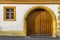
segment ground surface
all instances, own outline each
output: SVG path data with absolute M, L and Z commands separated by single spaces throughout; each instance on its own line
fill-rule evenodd
M 60 40 L 60 38 L 56 38 L 48 37 L 15 37 L 17 36 L 13 37 L 9 36 L 11 37 L 1 36 L 0 35 L 0 40 Z

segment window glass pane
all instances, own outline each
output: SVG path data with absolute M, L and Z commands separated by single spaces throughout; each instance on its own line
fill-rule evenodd
M 14 19 L 14 13 L 11 13 L 11 19 Z
M 7 19 L 11 18 L 9 17 L 9 13 L 6 13 L 6 19 Z
M 14 15 L 14 13 L 11 13 L 11 15 Z
M 6 9 L 6 12 L 9 12 L 10 10 L 11 9 Z
M 14 9 L 12 7 L 11 12 L 14 12 Z
M 11 19 L 14 19 L 13 15 L 12 17 L 11 15 Z

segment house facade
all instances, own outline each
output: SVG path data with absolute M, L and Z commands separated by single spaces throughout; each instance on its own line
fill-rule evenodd
M 24 37 L 28 36 L 32 36 L 36 35 L 40 36 L 44 35 L 45 36 L 52 36 L 53 37 L 60 36 L 60 5 L 58 3 L 60 2 L 51 2 L 53 1 L 48 2 L 46 2 L 48 1 L 44 2 L 38 0 L 37 2 L 33 1 L 24 1 L 26 2 L 22 1 L 17 0 L 19 1 L 14 0 L 16 1 L 13 0 L 13 1 L 8 0 L 10 1 L 4 0 L 6 1 L 0 1 L 0 35 L 3 36 L 26 36 Z M 52 3 L 54 4 L 51 4 Z

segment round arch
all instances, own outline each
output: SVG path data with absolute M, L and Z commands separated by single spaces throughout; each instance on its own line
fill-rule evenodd
M 24 16 L 24 31 L 26 34 L 27 36 L 27 31 L 26 33 L 27 29 L 27 28 L 26 24 L 27 26 L 26 19 L 31 11 L 35 10 L 36 9 L 43 9 L 49 12 L 50 14 L 53 18 L 53 31 L 52 29 L 53 33 L 52 36 L 55 37 L 56 29 L 57 24 L 56 23 L 56 17 L 53 11 L 49 8 L 45 6 L 35 6 L 31 8 L 26 12 L 26 14 Z

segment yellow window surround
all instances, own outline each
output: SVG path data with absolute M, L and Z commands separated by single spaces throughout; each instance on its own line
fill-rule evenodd
M 4 21 L 16 21 L 16 7 L 14 6 L 4 6 Z M 7 19 L 6 18 L 7 14 L 6 16 L 6 9 L 13 9 L 14 11 L 13 10 L 14 17 L 13 15 L 14 18 L 12 20 L 11 18 Z M 11 17 L 11 16 L 12 15 L 8 16 Z

